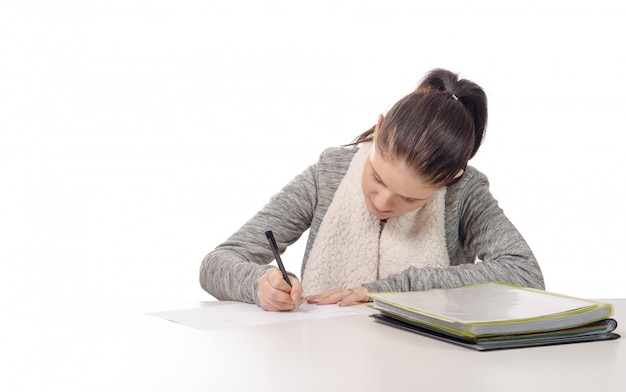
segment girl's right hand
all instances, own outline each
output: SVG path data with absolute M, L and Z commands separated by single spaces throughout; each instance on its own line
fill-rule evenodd
M 258 280 L 258 289 L 257 294 L 260 301 L 260 306 L 264 309 L 270 311 L 290 311 L 295 309 L 306 300 L 302 297 L 303 291 L 302 286 L 298 279 L 290 275 L 289 277 L 292 287 L 285 281 L 281 272 L 278 268 L 270 268 Z

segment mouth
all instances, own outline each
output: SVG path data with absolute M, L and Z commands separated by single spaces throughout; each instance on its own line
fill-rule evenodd
M 371 199 L 368 199 L 368 203 L 370 207 L 370 208 L 374 214 L 374 215 L 378 215 L 382 216 L 387 215 L 392 213 L 392 211 L 390 210 L 385 210 L 385 211 L 378 209 L 374 203 Z

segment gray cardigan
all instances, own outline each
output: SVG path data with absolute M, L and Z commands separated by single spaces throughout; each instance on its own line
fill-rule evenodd
M 530 287 L 544 289 L 544 283 L 541 270 L 531 250 L 521 235 L 504 214 L 490 192 L 487 176 L 469 166 L 459 181 L 447 189 L 445 209 L 446 242 L 450 263 L 449 268 L 410 268 L 400 273 L 372 282 L 362 282 L 369 291 L 415 291 L 436 288 L 451 288 L 474 283 L 500 281 Z M 257 279 L 265 273 L 274 257 L 268 245 L 265 230 L 272 230 L 281 253 L 290 245 L 297 241 L 306 230 L 310 230 L 300 273 L 304 273 L 309 254 L 322 220 L 344 175 L 357 149 L 353 148 L 334 147 L 324 151 L 316 164 L 310 166 L 272 197 L 269 203 L 229 238 L 203 259 L 200 271 L 200 283 L 202 288 L 219 300 L 233 300 L 258 304 L 257 291 Z

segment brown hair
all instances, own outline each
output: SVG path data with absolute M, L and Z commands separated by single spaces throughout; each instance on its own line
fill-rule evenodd
M 428 73 L 419 84 L 416 90 L 403 98 L 392 107 L 384 118 L 377 131 L 373 127 L 359 136 L 352 145 L 374 140 L 377 149 L 387 159 L 401 159 L 418 174 L 424 177 L 434 185 L 450 185 L 457 181 L 455 177 L 459 171 L 466 168 L 468 162 L 475 154 L 480 146 L 484 136 L 487 119 L 487 98 L 481 87 L 470 81 L 458 78 L 457 74 L 441 69 L 435 69 Z

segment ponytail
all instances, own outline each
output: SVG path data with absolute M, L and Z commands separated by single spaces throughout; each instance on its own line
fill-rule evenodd
M 486 95 L 481 87 L 475 83 L 465 79 L 459 79 L 458 75 L 450 71 L 443 69 L 434 69 L 425 76 L 417 87 L 416 92 L 445 92 L 451 95 L 453 99 L 461 103 L 466 109 L 473 120 L 474 128 L 474 144 L 470 158 L 474 156 L 478 150 L 484 138 L 487 122 L 487 99 Z
M 470 81 L 458 78 L 458 74 L 442 69 L 434 69 L 423 78 L 415 91 L 398 101 L 387 114 L 376 133 L 374 127 L 359 135 L 352 145 L 373 141 L 377 144 L 377 149 L 383 154 L 395 159 L 402 159 L 419 174 L 435 184 L 450 185 L 456 181 L 458 172 L 465 169 L 469 160 L 476 154 L 484 138 L 487 121 L 487 98 L 481 87 Z

